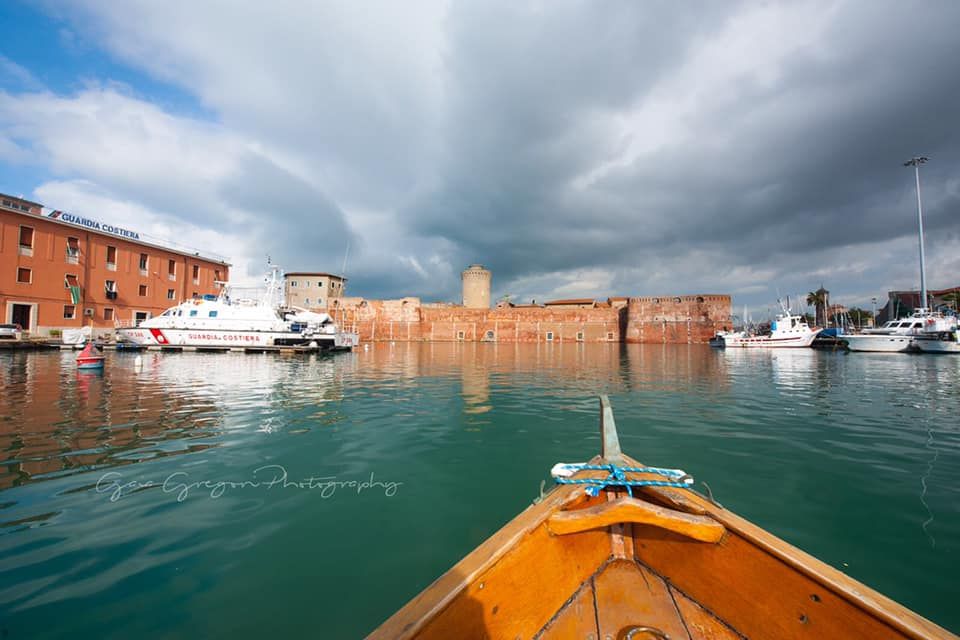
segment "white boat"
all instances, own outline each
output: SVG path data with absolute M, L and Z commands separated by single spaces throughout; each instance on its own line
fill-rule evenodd
M 273 266 L 266 280 L 267 290 L 259 299 L 243 298 L 231 298 L 231 285 L 225 285 L 220 295 L 196 298 L 168 309 L 158 316 L 143 321 L 136 327 L 117 328 L 118 340 L 145 346 L 178 347 L 231 347 L 244 348 L 270 346 L 315 346 L 324 350 L 346 350 L 358 345 L 358 334 L 341 331 L 328 314 L 318 313 L 295 307 L 286 307 L 282 301 L 282 287 L 278 277 L 279 269 Z
M 929 353 L 951 353 L 960 354 L 960 330 L 955 330 L 949 332 L 935 333 L 928 336 L 919 337 L 913 340 L 912 347 L 922 352 Z
M 734 331 L 718 331 L 708 342 L 709 346 L 716 348 L 724 348 L 726 339 L 746 338 L 748 335 L 746 331 Z
M 787 312 L 778 315 L 775 321 L 771 323 L 770 333 L 763 335 L 723 335 L 724 348 L 800 348 L 809 347 L 822 329 L 816 328 L 810 328 L 803 316 L 794 315 Z
M 845 335 L 841 337 L 850 351 L 865 352 L 903 352 L 912 350 L 920 340 L 928 336 L 957 329 L 956 318 L 930 312 L 925 309 L 919 309 L 908 317 L 886 322 L 881 328 L 865 329 L 862 333 Z

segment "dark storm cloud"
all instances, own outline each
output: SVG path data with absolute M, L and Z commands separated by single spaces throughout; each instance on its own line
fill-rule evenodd
M 225 178 L 220 186 L 221 196 L 232 210 L 244 212 L 245 216 L 237 221 L 257 238 L 257 248 L 274 260 L 282 260 L 282 266 L 287 270 L 313 270 L 321 259 L 329 265 L 329 256 L 343 256 L 348 243 L 357 243 L 344 219 L 344 214 L 336 204 L 314 187 L 260 155 L 247 154 L 232 174 Z M 260 264 L 254 263 L 250 266 L 259 274 Z
M 861 299 L 916 283 L 913 176 L 900 163 L 918 152 L 932 157 L 922 174 L 933 281 L 946 285 L 956 271 L 960 206 L 960 82 L 954 66 L 960 58 L 960 4 L 953 2 L 638 3 L 634 2 L 426 2 L 410 5 L 361 3 L 246 5 L 131 2 L 114 6 L 76 0 L 60 13 L 120 59 L 186 91 L 217 117 L 214 123 L 186 122 L 128 99 L 80 95 L 72 106 L 83 123 L 104 122 L 100 134 L 82 139 L 60 126 L 65 99 L 43 111 L 11 99 L 10 111 L 46 135 L 52 165 L 64 177 L 87 179 L 147 207 L 236 234 L 241 220 L 250 264 L 269 251 L 285 268 L 338 270 L 348 242 L 352 294 L 457 299 L 460 268 L 471 262 L 484 262 L 494 270 L 495 293 L 509 291 L 523 296 L 632 294 L 705 291 L 744 292 L 749 302 L 767 303 L 777 290 L 799 292 L 824 284 Z M 116 155 L 115 148 L 138 149 L 140 129 L 151 133 L 149 153 Z M 97 140 L 109 140 L 102 155 L 83 155 Z M 123 117 L 104 118 L 119 103 Z M 177 135 L 179 146 L 162 142 Z
M 911 217 L 912 176 L 899 163 L 921 150 L 936 159 L 924 172 L 931 235 L 957 228 L 957 194 L 944 195 L 942 186 L 958 169 L 956 113 L 960 112 L 960 83 L 952 68 L 960 53 L 953 26 L 960 24 L 960 5 L 926 5 L 886 3 L 882 6 L 843 5 L 815 49 L 801 50 L 783 61 L 775 82 L 755 83 L 746 78 L 728 88 L 737 98 L 704 105 L 684 122 L 695 134 L 681 144 L 641 156 L 579 193 L 569 188 L 572 178 L 615 151 L 616 140 L 593 128 L 595 114 L 628 107 L 681 65 L 694 42 L 724 21 L 715 15 L 694 21 L 634 4 L 611 11 L 583 13 L 570 5 L 533 20 L 518 18 L 516 9 L 452 12 L 448 90 L 452 93 L 443 184 L 408 209 L 413 226 L 421 232 L 456 239 L 466 260 L 491 262 L 502 278 L 596 265 L 619 266 L 654 261 L 661 252 L 674 255 L 700 248 L 720 250 L 727 264 L 768 263 L 779 256 L 887 240 L 915 232 L 915 218 Z

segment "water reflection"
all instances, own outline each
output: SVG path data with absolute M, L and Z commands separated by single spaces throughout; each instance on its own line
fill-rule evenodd
M 382 343 L 336 357 L 223 354 L 145 354 L 139 370 L 132 355 L 110 353 L 103 375 L 78 377 L 72 354 L 3 354 L 0 360 L 0 522 L 0 617 L 20 625 L 21 634 L 135 637 L 167 623 L 168 636 L 214 635 L 228 623 L 249 633 L 298 635 L 321 614 L 331 637 L 359 637 L 528 503 L 553 462 L 587 458 L 599 449 L 595 394 L 611 394 L 625 451 L 648 463 L 683 467 L 712 486 L 720 501 L 837 566 L 847 561 L 860 578 L 921 609 L 940 593 L 948 595 L 923 613 L 950 619 L 950 576 L 960 570 L 960 496 L 959 358 L 905 357 L 885 358 L 809 351 L 714 350 L 688 345 Z M 376 477 L 405 483 L 397 500 L 340 496 L 335 503 L 297 492 L 232 491 L 216 500 L 198 489 L 183 504 L 154 487 L 132 492 L 115 503 L 96 490 L 98 478 L 108 471 L 138 483 L 184 472 L 200 480 L 243 480 L 262 465 L 284 465 L 293 477 L 328 474 L 348 478 Z M 261 585 L 256 608 L 236 608 L 251 584 Z M 210 620 L 210 634 L 192 627 L 196 620 Z M 112 603 L 110 617 L 99 615 L 104 602 Z M 338 580 L 317 583 L 317 575 L 336 575 Z M 185 609 L 182 621 L 164 614 Z M 381 587 L 370 597 L 370 579 Z

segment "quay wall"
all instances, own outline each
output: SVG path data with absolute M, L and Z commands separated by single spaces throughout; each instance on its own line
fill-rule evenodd
M 337 302 L 331 312 L 341 326 L 358 333 L 362 342 L 398 341 L 402 342 L 435 341 L 494 342 L 500 343 L 585 342 L 706 343 L 716 332 L 730 325 L 731 298 L 725 295 L 631 298 L 625 306 L 616 307 L 605 305 L 589 308 L 557 308 L 526 306 L 506 306 L 489 309 L 470 309 L 459 305 L 422 303 L 417 297 L 392 300 L 371 300 L 360 298 L 345 298 Z

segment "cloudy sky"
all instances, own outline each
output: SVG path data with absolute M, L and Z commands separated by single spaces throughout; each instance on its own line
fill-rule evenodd
M 340 271 L 348 245 L 349 294 L 458 300 L 460 269 L 481 261 L 494 271 L 494 295 L 512 294 L 516 299 L 713 292 L 734 294 L 735 305 L 763 309 L 781 295 L 804 293 L 823 284 L 841 301 L 861 305 L 891 289 L 914 289 L 919 283 L 913 174 L 901 162 L 918 153 L 932 158 L 922 172 L 929 286 L 960 285 L 960 4 L 954 0 L 831 2 L 510 1 L 321 2 L 127 1 L 8 2 L 0 6 L 0 191 L 231 257 L 236 277 L 250 279 L 261 273 L 267 253 L 285 269 Z

